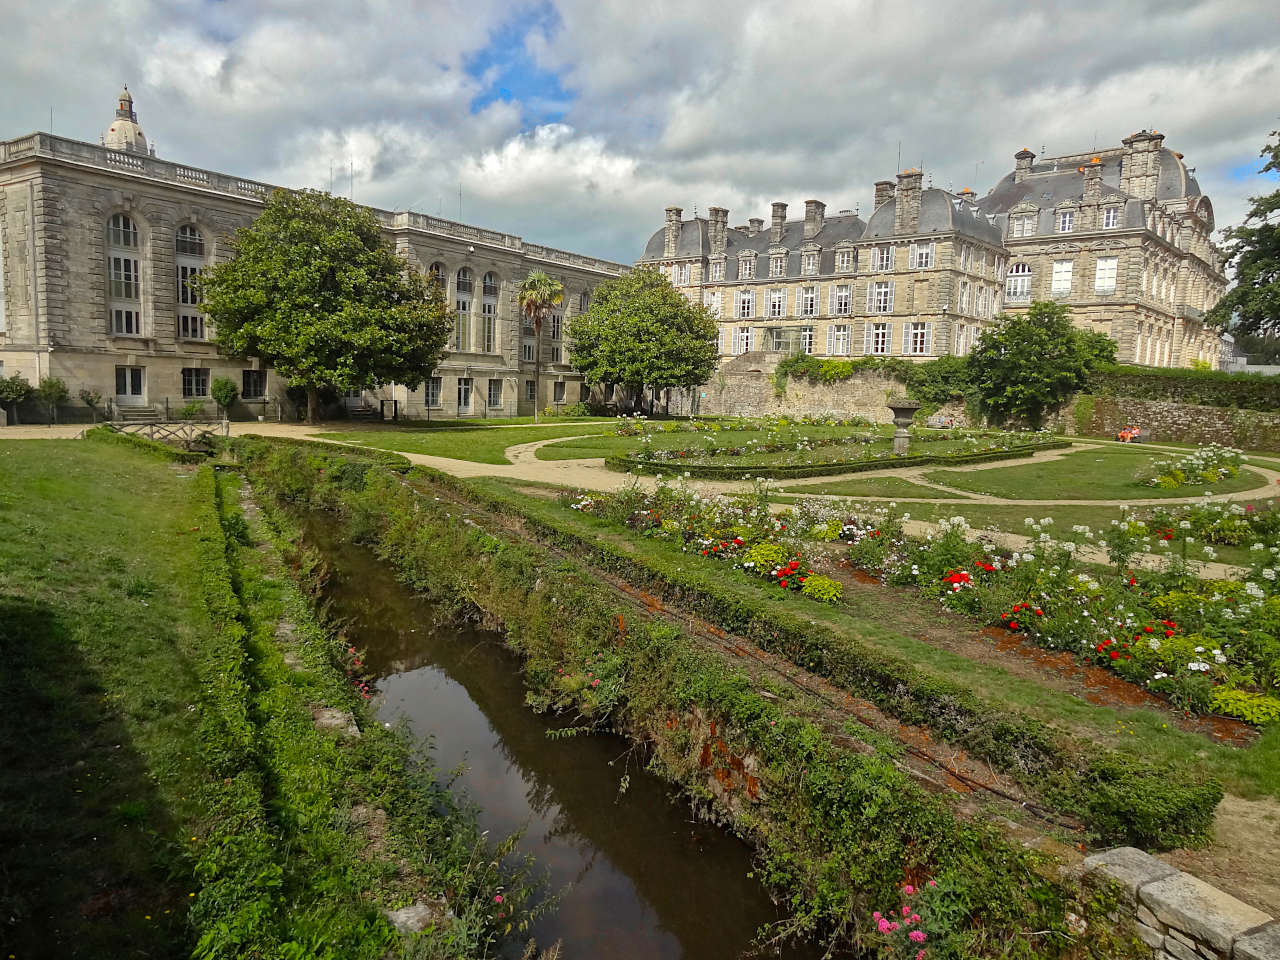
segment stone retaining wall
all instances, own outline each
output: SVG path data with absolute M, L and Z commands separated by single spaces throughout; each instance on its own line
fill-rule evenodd
M 1204 444 L 1212 442 L 1252 450 L 1280 450 L 1280 414 L 1235 408 L 1196 405 L 1167 400 L 1156 400 L 1133 397 L 1080 395 L 1047 425 L 1052 429 L 1059 427 L 1069 433 L 1112 437 L 1126 424 L 1141 426 L 1145 439 L 1156 441 L 1178 441 Z
M 1136 923 L 1139 937 L 1152 951 L 1153 960 L 1280 960 L 1280 921 L 1136 848 L 1122 847 L 1092 855 L 1083 861 L 1087 877 L 1117 882 L 1123 890 L 1122 900 Z

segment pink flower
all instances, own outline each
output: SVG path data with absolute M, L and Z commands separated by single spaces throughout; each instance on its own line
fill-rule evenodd
M 596 687 L 599 685 L 600 681 L 598 678 L 593 681 L 592 686 L 592 687 Z
M 873 913 L 873 919 L 880 920 L 882 915 L 878 910 Z
M 503 898 L 501 894 L 499 894 L 494 896 L 494 902 L 499 903 L 503 902 Z
M 926 951 L 922 949 L 918 952 L 916 956 L 916 960 L 924 960 Z
M 908 935 L 909 939 L 917 943 L 923 943 L 928 938 L 924 931 L 920 930 L 913 930 Z
M 919 923 L 921 918 L 918 914 L 914 914 L 909 918 L 911 923 Z
M 883 934 L 889 933 L 891 928 L 890 922 L 882 918 L 878 921 L 878 929 Z
M 936 887 L 936 881 L 932 880 L 927 881 L 927 886 L 931 888 Z
M 903 917 L 909 917 L 911 912 L 909 907 L 904 905 L 901 909 L 901 913 Z
M 901 926 L 896 922 L 889 923 L 889 928 L 890 932 L 896 932 Z
M 915 889 L 912 885 L 908 884 L 903 886 L 903 893 L 908 896 L 915 894 Z

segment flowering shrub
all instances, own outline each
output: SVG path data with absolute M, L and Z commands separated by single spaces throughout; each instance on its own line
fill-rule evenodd
M 1211 484 L 1236 475 L 1244 458 L 1239 450 L 1214 444 L 1200 447 L 1181 457 L 1155 461 L 1149 466 L 1140 479 L 1143 484 L 1168 489 L 1174 489 L 1187 484 Z
M 1183 556 L 1171 555 L 1163 572 L 1096 574 L 1076 563 L 1079 546 L 1098 542 L 1099 537 L 1083 524 L 1055 537 L 1052 518 L 1026 518 L 1032 546 L 1021 551 L 996 551 L 968 539 L 968 525 L 962 516 L 939 522 L 924 538 L 903 536 L 900 518 L 892 518 L 884 511 L 849 518 L 842 529 L 851 562 L 893 583 L 914 586 L 951 609 L 979 616 L 1048 649 L 1069 651 L 1168 698 L 1178 708 L 1197 713 L 1216 711 L 1255 723 L 1271 722 L 1280 712 L 1280 592 L 1276 557 L 1269 547 L 1253 551 L 1259 559 L 1243 581 L 1203 581 L 1191 575 Z M 1126 518 L 1101 537 L 1114 560 L 1124 560 L 1153 541 L 1167 544 L 1175 538 L 1186 549 L 1191 520 L 1165 515 L 1166 527 Z M 1227 507 L 1218 519 L 1239 517 Z
M 885 913 L 876 910 L 872 915 L 876 930 L 868 938 L 877 948 L 879 956 L 885 960 L 924 960 L 935 951 L 931 949 L 938 938 L 939 917 L 932 908 L 938 886 L 934 880 L 928 880 L 925 888 L 918 888 L 910 884 L 903 885 L 901 889 L 902 905 Z

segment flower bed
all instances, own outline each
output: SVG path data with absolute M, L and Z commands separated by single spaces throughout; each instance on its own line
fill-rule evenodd
M 945 519 L 923 539 L 904 536 L 901 518 L 882 511 L 851 518 L 842 531 L 853 563 L 894 583 L 915 586 L 949 608 L 980 616 L 1045 648 L 1069 651 L 1169 698 L 1177 707 L 1194 713 L 1216 712 L 1259 724 L 1280 719 L 1280 594 L 1277 590 L 1277 552 L 1262 548 L 1248 576 L 1238 581 L 1203 581 L 1192 575 L 1185 554 L 1173 553 L 1161 572 L 1121 572 L 1124 562 L 1153 535 L 1167 545 L 1177 534 L 1185 551 L 1192 521 L 1183 518 L 1149 533 L 1143 521 L 1123 521 L 1101 536 L 1081 525 L 1062 538 L 1052 534 L 1052 518 L 1027 519 L 1033 545 L 1022 551 L 995 551 L 971 540 L 964 517 Z M 1081 544 L 1103 542 L 1118 567 L 1110 574 L 1093 573 L 1075 560 Z
M 1186 485 L 1212 484 L 1237 475 L 1244 458 L 1239 450 L 1210 443 L 1180 457 L 1154 461 L 1140 477 L 1142 484 L 1168 489 L 1176 489 Z

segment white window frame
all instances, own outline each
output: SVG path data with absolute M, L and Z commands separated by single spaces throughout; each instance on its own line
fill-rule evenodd
M 893 246 L 890 244 L 873 247 L 872 268 L 873 272 L 889 272 L 893 270 Z
M 847 323 L 838 325 L 829 325 L 827 332 L 827 355 L 832 356 L 848 356 L 850 352 L 850 327 Z
M 1056 225 L 1056 233 L 1069 233 L 1074 231 L 1075 219 L 1076 215 L 1074 210 L 1062 210 L 1057 212 Z
M 868 284 L 867 293 L 867 312 L 871 314 L 885 314 L 892 313 L 894 308 L 894 281 L 873 281 Z
M 740 257 L 738 261 L 739 267 L 739 272 L 738 277 L 740 280 L 753 279 L 755 275 L 755 267 L 756 257 Z
M 815 252 L 807 252 L 802 255 L 802 275 L 811 276 L 819 273 L 819 254 Z
M 797 316 L 804 317 L 813 317 L 818 315 L 819 289 L 817 283 L 797 288 L 796 300 Z
M 847 249 L 837 250 L 835 261 L 835 268 L 837 272 L 852 272 L 856 267 L 856 262 L 853 250 Z
M 1015 303 L 1029 302 L 1031 298 L 1033 271 L 1030 265 L 1024 262 L 1012 264 L 1007 274 L 1005 297 L 1008 302 Z
M 674 270 L 674 274 L 675 284 L 679 286 L 689 285 L 690 279 L 690 264 L 685 263 L 675 265 Z
M 1095 293 L 1105 295 L 1116 293 L 1119 260 L 1118 256 L 1097 257 L 1095 272 Z
M 799 338 L 802 351 L 806 354 L 812 354 L 814 350 L 814 327 L 810 326 L 799 327 Z
M 1011 238 L 1027 237 L 1036 235 L 1036 225 L 1037 215 L 1025 213 L 1011 216 L 1009 234 Z
M 424 405 L 430 408 L 437 408 L 441 406 L 442 388 L 442 377 L 436 376 L 429 376 L 424 382 Z
M 1074 268 L 1074 259 L 1059 259 L 1053 261 L 1051 283 L 1051 294 L 1055 296 L 1069 296 L 1071 292 Z
M 497 353 L 497 301 L 487 300 L 482 303 L 482 348 L 485 353 Z
M 1103 209 L 1102 226 L 1105 229 L 1112 229 L 1118 227 L 1119 223 L 1119 207 L 1111 206 Z
M 903 355 L 922 356 L 930 355 L 932 350 L 932 323 L 925 321 L 914 321 L 904 324 L 903 337 Z
M 714 282 L 721 282 L 724 280 L 725 268 L 725 261 L 716 261 L 711 264 L 710 271 L 710 280 Z
M 472 408 L 473 398 L 473 388 L 474 386 L 472 377 L 458 377 L 456 388 L 457 409 L 460 411 L 468 411 Z
M 913 243 L 910 248 L 910 268 L 915 269 L 928 269 L 934 266 L 936 248 L 934 242 L 926 243 Z
M 786 254 L 774 254 L 770 256 L 769 275 L 771 278 L 776 277 L 786 277 L 786 265 L 787 258 Z
M 867 322 L 864 328 L 864 351 L 866 355 L 881 356 L 887 355 L 891 352 L 893 323 L 889 322 Z
M 754 291 L 749 289 L 738 291 L 735 296 L 735 309 L 734 313 L 735 317 L 739 319 L 754 317 Z
M 785 288 L 773 288 L 769 290 L 767 311 L 770 318 L 781 318 L 786 316 L 786 305 L 787 297 Z
M 459 352 L 469 351 L 471 347 L 471 298 L 459 296 L 455 302 L 457 316 L 452 339 L 452 350 Z
M 969 314 L 970 290 L 970 282 L 967 280 L 960 280 L 958 286 L 958 312 L 965 315 Z
M 830 314 L 836 316 L 847 316 L 851 314 L 852 294 L 852 284 L 833 284 L 830 289 Z
M 733 355 L 739 355 L 751 351 L 753 344 L 753 328 L 746 326 L 737 326 L 733 328 Z
M 703 305 L 707 309 L 711 316 L 717 319 L 721 317 L 722 303 L 722 299 L 719 291 L 706 290 L 703 295 Z

